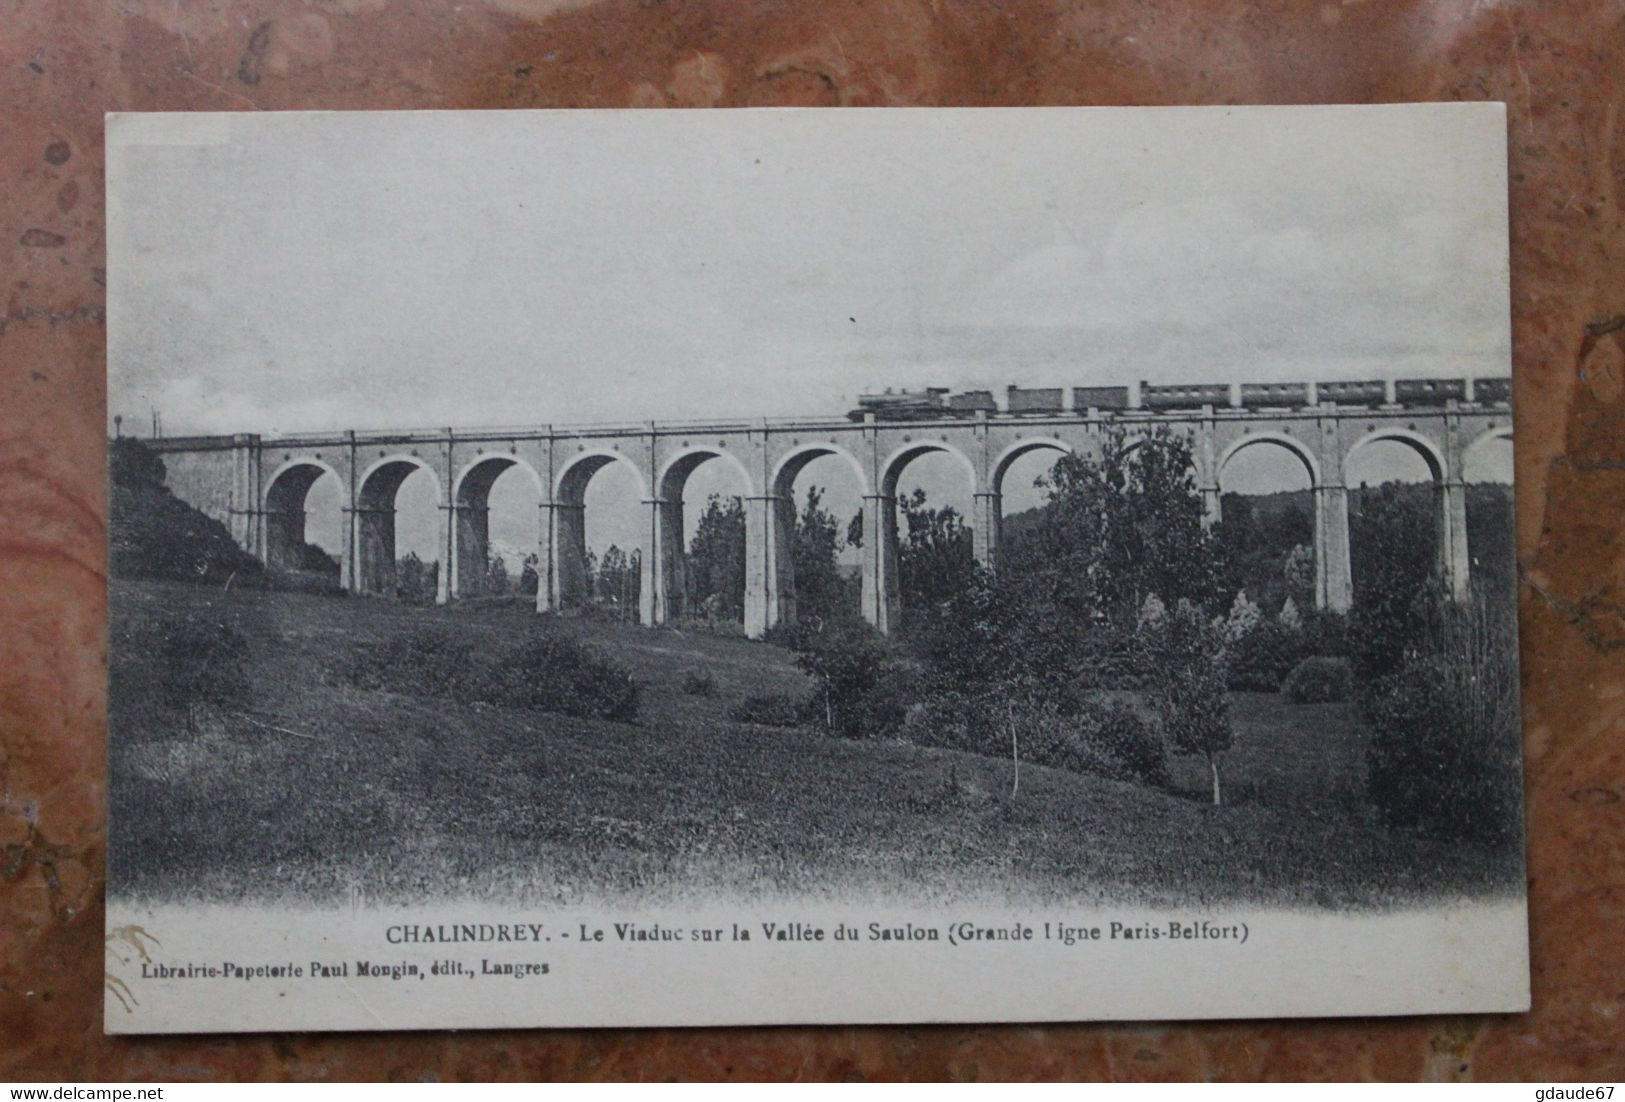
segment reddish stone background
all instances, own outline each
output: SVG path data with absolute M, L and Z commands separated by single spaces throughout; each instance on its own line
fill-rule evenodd
M 251 0 L 202 6 L 163 0 L 9 0 L 0 28 L 0 245 L 6 310 L 0 342 L 0 1079 L 423 1078 L 1358 1077 L 1625 1079 L 1625 583 L 1625 133 L 1625 7 L 1596 3 L 1387 2 L 1111 0 L 1105 3 L 832 0 L 808 5 L 646 0 L 470 0 L 458 7 L 387 0 Z M 104 301 L 102 112 L 110 110 L 776 105 L 971 105 L 1365 102 L 1457 99 L 1509 102 L 1517 434 L 1535 1009 L 1529 1016 L 1294 1023 L 878 1029 L 871 1028 L 109 1039 L 101 1036 L 104 652 Z

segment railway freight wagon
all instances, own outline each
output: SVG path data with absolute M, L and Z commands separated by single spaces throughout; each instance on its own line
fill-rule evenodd
M 1061 412 L 1065 409 L 1063 389 L 1059 387 L 1047 388 L 1023 388 L 1012 386 L 1007 390 L 1007 411 L 1014 415 L 1031 414 L 1053 414 Z
M 1073 409 L 1081 411 L 1092 409 L 1110 411 L 1125 410 L 1131 408 L 1129 387 L 1125 386 L 1079 386 L 1074 388 Z
M 946 403 L 949 414 L 958 417 L 974 417 L 979 409 L 991 414 L 997 410 L 997 402 L 990 390 L 975 390 L 950 395 Z

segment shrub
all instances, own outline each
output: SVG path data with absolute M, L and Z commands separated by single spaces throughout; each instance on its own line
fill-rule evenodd
M 937 746 L 998 758 L 1011 757 L 1010 724 L 1015 724 L 1020 756 L 1024 761 L 1066 770 L 1163 786 L 1169 781 L 1166 747 L 1156 723 L 1132 704 L 1103 696 L 1091 697 L 1080 712 L 1068 716 L 1047 705 L 1034 703 L 1011 709 L 1004 698 L 947 693 L 909 708 L 899 733 L 904 740 L 917 745 Z
M 774 727 L 798 727 L 802 720 L 802 704 L 795 698 L 785 694 L 754 694 L 744 697 L 730 712 L 730 718 L 736 721 Z
M 1076 771 L 1159 786 L 1169 784 L 1167 749 L 1158 725 L 1130 703 L 1104 698 L 1097 706 L 1078 718 L 1069 738 L 1064 740 L 1050 764 Z
M 536 596 L 539 590 L 540 580 L 538 572 L 539 558 L 537 554 L 532 553 L 525 556 L 518 585 L 518 592 L 523 596 Z
M 246 639 L 231 626 L 200 612 L 192 615 L 166 619 L 159 626 L 163 698 L 169 706 L 189 710 L 198 703 L 223 707 L 243 704 L 250 693 L 246 662 L 249 648 Z
M 395 588 L 397 597 L 405 603 L 416 605 L 434 605 L 437 601 L 437 595 L 440 564 L 437 560 L 425 563 L 414 551 L 399 560 L 397 564 Z
M 1259 621 L 1243 634 L 1231 641 L 1225 649 L 1225 681 L 1228 688 L 1240 691 L 1279 692 L 1286 676 L 1303 657 L 1304 637 L 1302 632 L 1293 630 L 1276 621 Z
M 896 729 L 897 738 L 914 745 L 937 747 L 996 757 L 1009 757 L 1009 736 L 1003 727 L 1002 702 L 997 705 L 990 698 L 974 696 L 949 689 L 936 692 L 906 708 L 903 720 Z
M 1350 697 L 1353 686 L 1353 671 L 1351 662 L 1344 657 L 1312 656 L 1303 660 L 1289 673 L 1282 686 L 1283 690 L 1293 702 L 1297 704 L 1342 702 Z
M 1510 623 L 1495 623 L 1482 603 L 1464 610 L 1446 609 L 1426 646 L 1410 650 L 1368 696 L 1364 705 L 1375 732 L 1367 754 L 1368 794 L 1389 826 L 1416 828 L 1443 838 L 1505 844 L 1521 836 L 1521 756 L 1516 652 Z
M 695 671 L 685 675 L 682 684 L 682 690 L 686 695 L 702 697 L 711 697 L 716 695 L 718 689 L 715 679 L 709 671 Z
M 1307 613 L 1301 615 L 1301 628 L 1304 648 L 1303 657 L 1317 656 L 1348 657 L 1350 653 L 1349 632 L 1349 618 L 1345 613 L 1324 609 L 1312 609 Z
M 638 715 L 639 691 L 629 672 L 585 645 L 539 630 L 519 641 L 488 655 L 478 655 L 455 633 L 433 628 L 409 631 L 358 652 L 344 672 L 344 678 L 360 688 L 491 703 L 504 706 L 629 722 Z
M 632 723 L 639 713 L 640 692 L 629 671 L 587 646 L 565 637 L 537 629 L 524 639 L 496 654 L 489 683 L 493 687 L 485 699 L 492 703 L 581 717 L 592 717 Z
M 800 651 L 795 664 L 814 679 L 815 687 L 805 709 L 809 717 L 830 732 L 848 738 L 880 738 L 898 729 L 917 694 L 915 672 L 901 662 L 867 624 L 835 621 L 799 634 Z
M 454 696 L 467 692 L 481 677 L 466 641 L 448 630 L 420 627 L 393 634 L 382 642 L 355 648 L 340 676 L 359 688 L 422 696 Z

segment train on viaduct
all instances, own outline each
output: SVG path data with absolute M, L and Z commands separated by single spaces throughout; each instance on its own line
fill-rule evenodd
M 487 560 L 490 490 L 498 475 L 517 467 L 531 479 L 540 513 L 538 610 L 555 612 L 586 597 L 585 501 L 590 479 L 609 464 L 626 464 L 640 483 L 644 547 L 640 616 L 646 625 L 672 622 L 684 614 L 684 486 L 701 463 L 724 463 L 735 468 L 746 488 L 746 632 L 754 637 L 797 616 L 791 548 L 794 527 L 793 482 L 808 462 L 833 455 L 849 465 L 862 490 L 864 531 L 884 535 L 864 542 L 861 563 L 863 616 L 884 633 L 899 620 L 897 485 L 909 462 L 929 453 L 945 453 L 959 462 L 974 505 L 971 523 L 977 560 L 995 567 L 1001 532 L 1003 483 L 1013 460 L 1034 450 L 1088 453 L 1114 432 L 1142 433 L 1159 424 L 1189 435 L 1207 520 L 1219 519 L 1225 465 L 1244 448 L 1279 447 L 1301 462 L 1312 488 L 1316 603 L 1328 609 L 1348 609 L 1353 595 L 1345 466 L 1350 456 L 1375 441 L 1398 441 L 1422 457 L 1436 485 L 1438 572 L 1454 595 L 1466 595 L 1469 569 L 1464 472 L 1475 448 L 1513 433 L 1510 379 L 1454 379 L 1345 382 L 1018 388 L 955 393 L 940 388 L 866 395 L 849 416 L 455 429 L 168 437 L 149 442 L 165 461 L 170 488 L 178 497 L 224 523 L 238 542 L 272 568 L 295 568 L 304 552 L 306 495 L 318 478 L 331 473 L 342 489 L 342 585 L 355 594 L 392 594 L 395 586 L 395 497 L 404 479 L 420 469 L 434 481 L 439 505 L 440 601 L 477 591 Z

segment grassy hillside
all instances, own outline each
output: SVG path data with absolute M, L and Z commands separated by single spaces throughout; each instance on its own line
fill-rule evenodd
M 453 626 L 477 649 L 539 629 L 538 617 L 520 607 L 412 608 L 388 602 L 118 579 L 113 585 L 112 832 L 110 890 L 119 897 L 409 900 L 450 893 L 562 903 L 593 897 L 679 898 L 691 891 L 834 893 L 859 890 L 1135 901 L 1253 900 L 1305 905 L 1379 903 L 1484 890 L 1507 876 L 1505 862 L 1381 830 L 1362 802 L 1364 732 L 1345 705 L 1294 706 L 1275 696 L 1236 697 L 1236 746 L 1225 763 L 1235 803 L 1218 809 L 1202 803 L 1203 765 L 1177 759 L 1174 792 L 1040 768 L 1024 768 L 1019 799 L 1010 799 L 1010 762 L 889 742 L 845 742 L 812 731 L 760 728 L 726 718 L 745 693 L 801 691 L 806 685 L 788 653 L 762 643 L 586 620 L 548 620 L 548 627 L 594 644 L 631 669 L 643 691 L 636 725 L 358 690 L 326 674 L 343 656 L 424 621 Z M 254 673 L 249 701 L 187 722 L 153 703 L 154 626 L 180 608 L 232 625 L 247 639 Z M 717 682 L 714 696 L 685 695 L 684 676 L 704 669 Z

